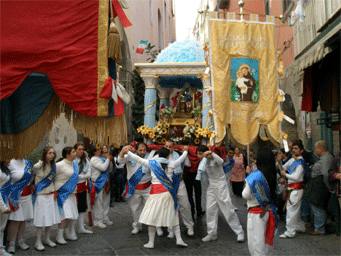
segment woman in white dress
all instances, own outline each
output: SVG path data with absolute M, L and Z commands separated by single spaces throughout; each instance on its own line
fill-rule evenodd
M 76 159 L 76 152 L 73 147 L 65 147 L 62 151 L 63 160 L 56 163 L 56 176 L 54 180 L 54 185 L 57 192 L 57 201 L 59 209 L 60 214 L 61 222 L 58 226 L 58 231 L 56 241 L 57 243 L 62 245 L 66 244 L 64 237 L 64 231 L 68 226 L 70 220 L 77 220 L 78 216 L 78 211 L 77 206 L 76 195 L 78 179 L 78 176 L 76 164 L 72 161 Z M 66 239 L 71 240 L 78 240 L 74 230 L 70 230 L 71 232 L 65 236 Z
M 8 197 L 10 190 L 10 172 L 8 168 L 8 163 L 4 162 L 0 162 L 0 195 L 1 193 L 0 200 L 0 256 L 8 256 L 13 255 L 6 252 L 5 247 L 3 244 L 4 232 L 7 223 L 8 217 L 11 212 L 8 205 Z
M 33 219 L 33 208 L 32 201 L 31 188 L 29 184 L 32 178 L 32 170 L 33 166 L 31 162 L 25 159 L 12 159 L 8 167 L 10 171 L 12 180 L 11 181 L 11 193 L 9 199 L 10 207 L 12 211 L 9 216 L 8 231 L 8 238 L 9 242 L 8 251 L 10 253 L 15 253 L 15 243 L 17 239 L 18 245 L 21 250 L 28 250 L 29 246 L 25 243 L 24 238 L 24 234 L 27 220 Z
M 35 178 L 34 177 L 35 183 L 33 195 L 34 211 L 34 220 L 33 224 L 37 227 L 37 235 L 36 242 L 35 246 L 36 250 L 41 251 L 46 250 L 41 241 L 41 237 L 43 228 L 45 227 L 45 244 L 51 247 L 55 247 L 57 245 L 50 240 L 50 231 L 52 225 L 60 223 L 60 218 L 57 203 L 55 199 L 56 192 L 53 180 L 56 174 L 55 156 L 55 150 L 51 147 L 46 147 L 43 151 L 42 158 L 39 162 L 35 164 L 33 170 Z
M 176 244 L 180 246 L 187 247 L 188 245 L 182 240 L 179 225 L 179 218 L 177 210 L 175 208 L 175 203 L 174 196 L 169 189 L 174 187 L 173 175 L 174 169 L 180 165 L 185 159 L 187 155 L 188 147 L 184 146 L 184 153 L 175 161 L 170 161 L 167 159 L 169 156 L 169 150 L 165 148 L 161 148 L 158 153 L 159 157 L 154 160 L 146 160 L 129 151 L 133 148 L 130 146 L 125 146 L 123 152 L 128 154 L 135 161 L 151 169 L 152 181 L 152 186 L 149 198 L 148 198 L 146 203 L 140 216 L 139 222 L 148 226 L 149 242 L 143 246 L 146 248 L 154 248 L 155 235 L 156 231 L 156 227 L 173 227 L 173 231 L 176 237 Z M 175 194 L 175 199 L 177 191 L 171 191 Z M 167 176 L 162 175 L 163 171 Z M 165 185 L 169 184 L 168 189 Z

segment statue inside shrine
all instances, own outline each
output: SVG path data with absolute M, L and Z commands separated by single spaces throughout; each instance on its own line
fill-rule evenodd
M 193 118 L 192 109 L 193 111 L 192 104 L 192 97 L 190 92 L 188 91 L 187 93 L 186 91 L 180 96 L 180 100 L 178 105 L 177 110 L 174 116 L 176 118 Z

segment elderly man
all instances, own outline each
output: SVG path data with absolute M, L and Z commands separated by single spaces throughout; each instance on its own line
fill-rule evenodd
M 304 199 L 308 202 L 314 216 L 314 222 L 315 230 L 307 234 L 312 235 L 325 235 L 325 226 L 326 218 L 325 203 L 327 200 L 329 194 L 329 190 L 332 190 L 328 181 L 328 171 L 332 165 L 334 158 L 332 154 L 328 151 L 328 147 L 326 141 L 318 141 L 315 145 L 315 153 L 321 158 L 312 166 L 307 185 L 307 189 L 304 195 Z

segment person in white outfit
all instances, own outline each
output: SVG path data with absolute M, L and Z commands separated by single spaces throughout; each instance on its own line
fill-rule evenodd
M 57 244 L 64 245 L 67 243 L 64 238 L 64 231 L 68 226 L 71 220 L 77 220 L 78 214 L 76 195 L 78 179 L 78 169 L 77 164 L 73 162 L 76 157 L 76 152 L 73 147 L 65 147 L 62 151 L 63 160 L 56 163 L 56 176 L 54 180 L 55 188 L 57 192 L 57 201 L 60 214 L 61 222 L 58 226 L 58 230 L 56 240 Z M 65 231 L 65 239 L 73 241 L 78 240 L 75 232 L 74 225 L 67 234 Z
M 275 158 L 272 152 L 269 148 L 260 148 L 257 155 L 257 163 L 259 170 L 255 170 L 248 175 L 245 187 L 242 193 L 243 198 L 247 200 L 248 213 L 247 220 L 247 228 L 248 246 L 251 256 L 256 256 L 269 255 L 270 253 L 271 246 L 273 246 L 273 242 L 275 230 L 278 223 L 278 218 L 276 208 L 273 201 L 275 197 L 277 180 L 276 175 L 276 171 Z M 247 167 L 247 172 L 249 172 L 250 167 Z
M 304 191 L 303 181 L 304 177 L 304 173 L 308 171 L 308 167 L 302 156 L 303 150 L 303 145 L 297 141 L 292 144 L 292 151 L 293 157 L 289 160 L 283 165 L 283 170 L 280 171 L 281 176 L 286 177 L 288 180 L 287 184 L 288 196 L 286 204 L 286 230 L 283 234 L 278 237 L 283 238 L 294 238 L 297 232 L 305 233 L 306 229 L 304 223 L 301 218 L 301 204 Z
M 235 149 L 232 147 L 230 147 L 227 152 L 227 156 L 225 161 L 223 165 L 223 167 L 226 179 L 229 192 L 230 195 L 233 194 L 232 186 L 231 182 L 232 174 L 232 170 L 234 163 L 234 155 Z
M 130 145 L 123 148 L 123 153 L 126 154 L 134 160 L 147 167 L 146 171 L 151 170 L 152 181 L 152 186 L 149 197 L 144 207 L 140 216 L 139 222 L 148 225 L 149 242 L 143 246 L 146 248 L 154 248 L 155 235 L 156 231 L 156 227 L 166 227 L 173 226 L 173 231 L 176 237 L 176 244 L 180 246 L 187 247 L 188 245 L 182 240 L 179 226 L 178 207 L 176 196 L 178 186 L 181 178 L 180 174 L 177 174 L 173 171 L 184 161 L 187 156 L 188 147 L 184 146 L 184 152 L 181 157 L 174 161 L 170 161 L 167 159 L 169 156 L 169 150 L 165 148 L 161 148 L 158 152 L 159 157 L 154 160 L 146 160 L 136 155 L 129 151 L 131 149 Z
M 8 237 L 9 241 L 8 252 L 11 253 L 15 253 L 15 242 L 17 238 L 18 244 L 21 250 L 28 250 L 29 246 L 24 242 L 24 234 L 27 220 L 33 219 L 33 208 L 32 201 L 31 188 L 29 184 L 32 178 L 32 170 L 33 166 L 31 162 L 25 159 L 12 159 L 8 167 L 10 171 L 12 180 L 10 185 L 12 186 L 11 191 L 9 198 L 10 207 L 12 211 L 9 216 L 8 231 Z
M 52 225 L 57 224 L 61 222 L 57 204 L 55 200 L 56 191 L 54 185 L 53 181 L 56 175 L 55 156 L 55 150 L 51 147 L 47 147 L 43 149 L 42 160 L 40 160 L 34 165 L 33 169 L 35 185 L 33 190 L 34 218 L 33 224 L 37 227 L 37 234 L 35 246 L 35 250 L 41 251 L 46 250 L 42 243 L 41 239 L 42 231 L 45 226 L 45 244 L 51 247 L 55 247 L 57 245 L 50 240 L 50 231 Z
M 94 233 L 92 231 L 85 229 L 84 224 L 85 215 L 87 211 L 87 197 L 89 184 L 89 179 L 91 175 L 90 165 L 84 153 L 84 145 L 81 141 L 73 145 L 76 152 L 76 157 L 75 162 L 79 168 L 78 174 L 77 195 L 76 193 L 77 201 L 77 206 L 79 215 L 78 220 L 78 233 L 90 234 Z
M 185 184 L 181 177 L 177 194 L 177 198 L 179 206 L 180 211 L 180 215 L 187 229 L 187 233 L 190 237 L 194 235 L 194 223 L 192 217 L 191 210 L 191 206 L 189 202 L 188 196 Z M 172 141 L 167 141 L 165 145 L 165 149 L 166 148 L 170 151 L 169 154 L 169 158 L 167 158 L 171 161 L 174 161 L 180 157 L 178 153 L 174 151 L 174 142 Z M 174 233 L 172 229 L 172 227 L 168 227 L 168 238 L 174 238 Z M 186 157 L 184 164 L 186 166 L 191 168 L 191 164 L 188 157 Z M 183 168 L 181 166 L 177 167 L 181 172 L 182 173 Z
M 11 212 L 8 205 L 8 196 L 10 192 L 10 188 L 11 184 L 10 179 L 10 171 L 8 168 L 8 163 L 1 161 L 0 164 L 0 217 L 0 256 L 8 256 L 12 255 L 7 252 L 3 243 L 4 237 L 4 231 L 7 223 L 8 217 Z
M 90 156 L 92 156 L 90 162 L 91 174 L 90 195 L 93 207 L 94 216 L 94 220 L 93 222 L 95 227 L 105 228 L 109 225 L 113 225 L 113 222 L 109 220 L 108 213 L 109 213 L 110 201 L 109 173 L 112 168 L 112 164 L 111 162 L 113 158 L 112 155 L 108 155 L 106 159 L 101 157 L 101 147 L 95 147 L 90 150 Z
M 206 207 L 207 229 L 208 235 L 201 240 L 204 242 L 209 242 L 217 239 L 218 215 L 218 210 L 220 209 L 229 225 L 237 236 L 237 242 L 244 242 L 244 232 L 237 215 L 235 211 L 235 207 L 232 203 L 223 169 L 224 160 L 219 156 L 209 150 L 207 146 L 201 145 L 196 149 L 198 157 L 201 161 L 198 168 L 198 174 L 197 179 L 201 179 L 204 171 L 207 176 L 209 183 L 206 194 Z
M 127 170 L 127 180 L 128 180 L 123 197 L 125 198 L 129 198 L 129 203 L 134 221 L 132 225 L 133 229 L 131 234 L 136 234 L 142 230 L 142 224 L 138 222 L 143 208 L 150 194 L 151 184 L 151 180 L 152 178 L 150 172 L 146 173 L 142 171 L 144 167 L 139 163 L 131 159 L 128 155 L 124 155 L 123 149 L 119 154 L 117 161 L 120 164 L 126 164 Z M 139 157 L 149 160 L 153 158 L 155 151 L 147 152 L 147 145 L 143 143 L 139 143 L 136 148 L 137 148 L 136 153 Z M 158 231 L 158 234 L 162 235 L 160 231 Z

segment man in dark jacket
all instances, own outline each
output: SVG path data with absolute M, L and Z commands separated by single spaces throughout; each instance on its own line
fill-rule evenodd
M 309 176 L 307 184 L 307 189 L 304 195 L 304 199 L 308 202 L 314 216 L 314 222 L 315 230 L 308 235 L 325 235 L 325 224 L 327 215 L 325 208 L 325 202 L 329 195 L 330 185 L 328 181 L 328 172 L 333 162 L 334 158 L 332 154 L 328 151 L 328 147 L 326 141 L 318 141 L 315 145 L 315 152 L 320 158 L 312 167 Z

